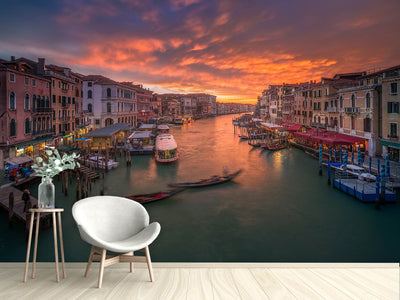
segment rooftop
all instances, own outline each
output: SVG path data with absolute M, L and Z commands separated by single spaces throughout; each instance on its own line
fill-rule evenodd
M 90 132 L 84 135 L 85 138 L 96 137 L 109 137 L 114 134 L 120 131 L 129 131 L 133 128 L 132 127 L 129 123 L 115 123 L 115 124 L 99 129 Z

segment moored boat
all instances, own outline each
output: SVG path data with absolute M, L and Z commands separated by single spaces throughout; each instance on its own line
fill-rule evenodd
M 239 169 L 239 170 L 233 173 L 229 174 L 225 176 L 213 176 L 207 179 L 205 179 L 195 182 L 172 183 L 167 184 L 172 187 L 188 187 L 192 188 L 197 187 L 202 187 L 207 186 L 214 185 L 230 181 L 242 172 L 242 169 Z
M 179 155 L 178 154 L 177 145 L 175 141 L 173 136 L 170 134 L 159 134 L 156 139 L 155 154 L 155 158 L 157 162 L 164 163 L 174 162 L 174 161 L 178 160 Z
M 170 190 L 147 194 L 134 194 L 126 195 L 125 197 L 140 203 L 143 204 L 152 202 L 164 199 L 176 194 L 184 190 L 184 188 L 180 188 L 178 189 Z
M 88 161 L 91 166 L 96 167 L 103 169 L 109 168 L 107 169 L 117 168 L 119 164 L 119 163 L 115 161 L 112 159 L 108 159 L 108 161 L 107 162 L 103 156 L 92 156 L 90 157 L 89 157 Z

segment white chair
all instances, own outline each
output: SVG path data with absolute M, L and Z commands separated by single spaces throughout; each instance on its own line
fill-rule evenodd
M 72 208 L 72 214 L 78 226 L 81 238 L 92 246 L 85 274 L 86 278 L 93 260 L 100 261 L 100 265 L 98 287 L 101 288 L 103 275 L 104 271 L 104 267 L 120 262 L 130 262 L 130 272 L 133 272 L 133 262 L 147 262 L 150 279 L 153 283 L 154 279 L 152 269 L 151 260 L 148 245 L 155 240 L 159 233 L 161 228 L 159 222 L 154 222 L 149 225 L 149 215 L 142 205 L 129 199 L 113 196 L 97 196 L 83 199 L 75 203 Z M 134 256 L 134 251 L 144 251 L 146 256 Z M 107 250 L 117 253 L 119 255 L 106 255 Z

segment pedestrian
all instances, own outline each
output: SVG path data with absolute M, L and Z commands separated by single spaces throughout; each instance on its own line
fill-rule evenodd
M 28 208 L 28 202 L 30 202 L 30 191 L 27 189 L 26 188 L 23 192 L 22 199 L 24 202 L 24 212 L 27 212 Z

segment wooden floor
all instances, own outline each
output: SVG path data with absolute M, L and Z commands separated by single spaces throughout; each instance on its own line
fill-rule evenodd
M 147 270 L 143 264 L 136 264 L 134 273 L 129 273 L 129 264 L 122 263 L 106 268 L 102 288 L 96 288 L 99 264 L 93 264 L 88 277 L 84 278 L 85 263 L 67 263 L 67 278 L 56 284 L 54 263 L 38 263 L 35 279 L 28 278 L 27 283 L 23 283 L 24 263 L 0 263 L 0 299 L 225 299 L 352 299 L 399 299 L 399 264 L 277 264 L 271 263 L 249 264 L 234 263 L 230 264 L 222 263 L 154 263 L 155 283 L 150 283 Z

